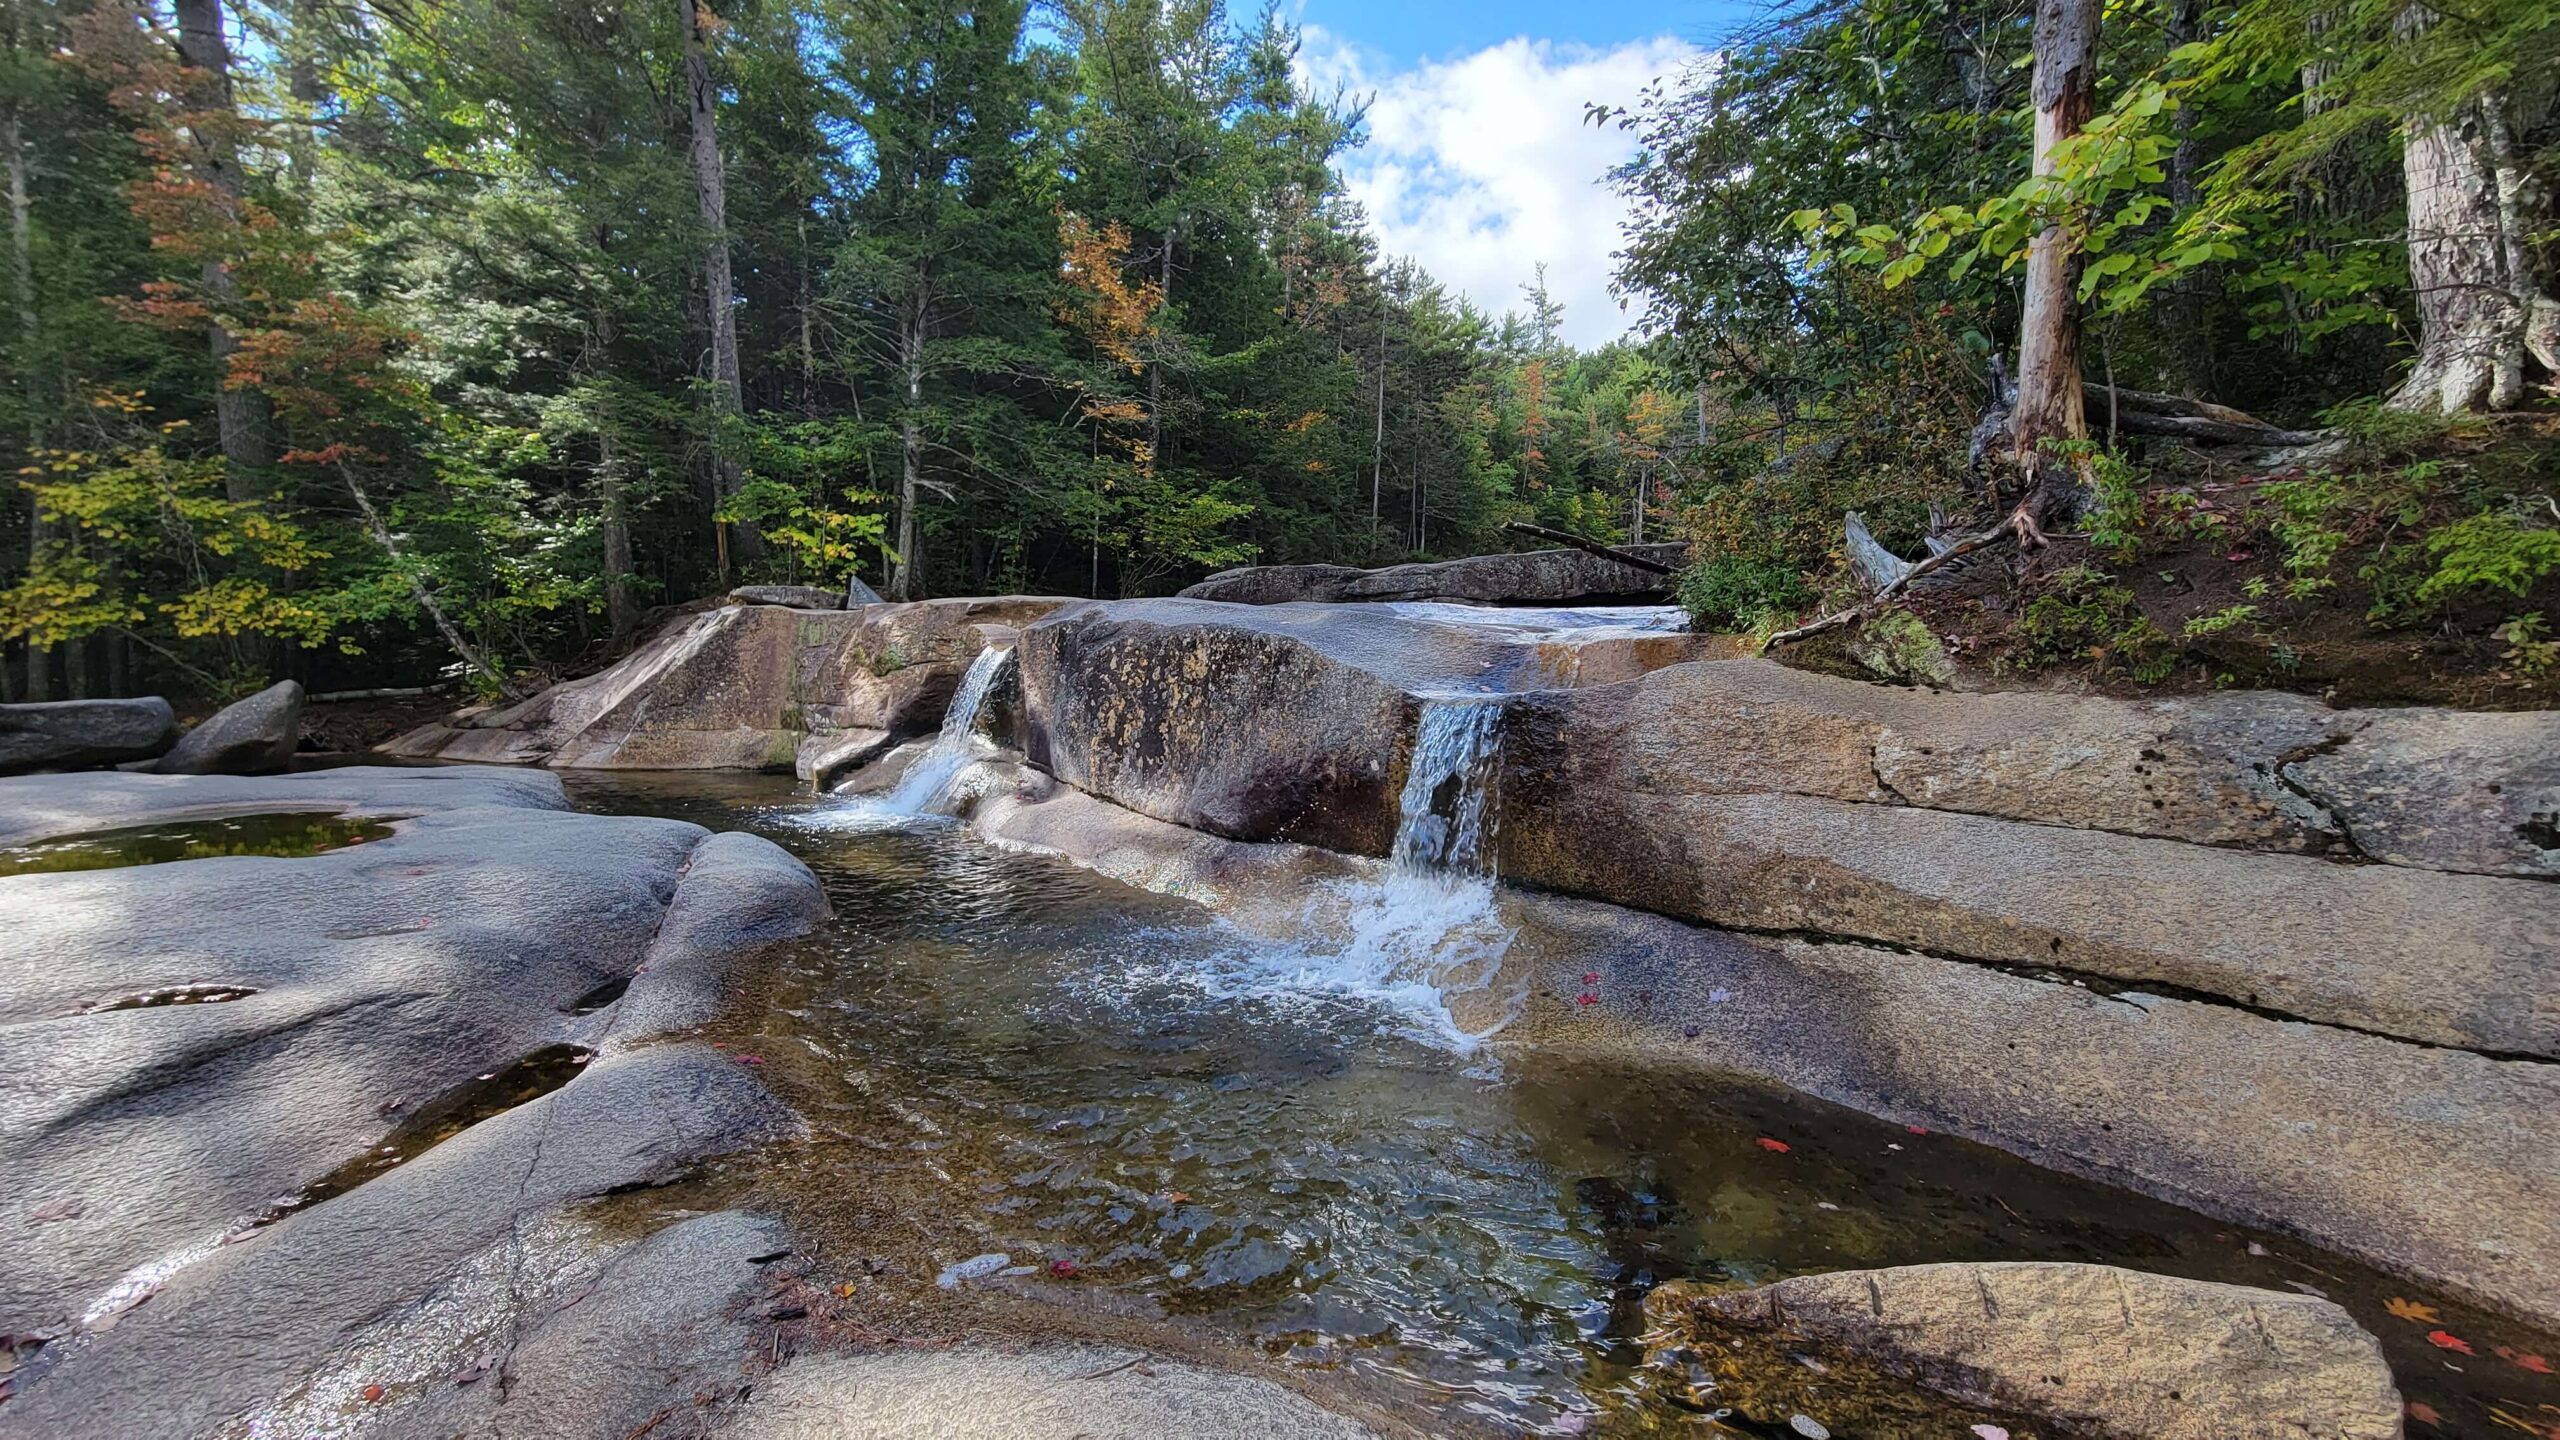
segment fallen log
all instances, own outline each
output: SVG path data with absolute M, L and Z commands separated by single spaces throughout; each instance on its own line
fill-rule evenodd
M 1649 557 L 1631 553 L 1567 532 L 1525 522 L 1513 521 L 1504 523 L 1503 530 L 1554 542 L 1607 558 L 1650 573 L 1668 576 L 1679 574 L 1679 567 L 1662 563 Z
M 1911 564 L 1903 574 L 1858 604 L 1772 636 L 1764 643 L 1763 650 L 1806 639 L 1864 618 L 1888 601 L 1907 590 L 1911 584 L 1963 556 L 2015 537 L 2007 522 L 1959 541 L 1926 560 Z

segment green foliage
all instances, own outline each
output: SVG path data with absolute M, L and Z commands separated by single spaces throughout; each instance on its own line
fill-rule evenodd
M 2501 656 L 2523 674 L 2537 678 L 2548 676 L 2560 669 L 2560 640 L 2555 640 L 2541 612 L 2534 612 L 2512 618 L 2498 628 L 2497 637 L 2507 645 Z
M 2560 571 L 2560 530 L 2547 523 L 2530 523 L 2511 511 L 2494 511 L 2469 516 L 2433 530 L 2424 541 L 2426 552 L 2436 560 L 2435 570 L 2416 587 L 2416 600 L 2434 602 L 2473 593 L 2501 592 L 2521 598 L 2542 578 Z
M 1698 627 L 1719 630 L 1749 628 L 1802 607 L 1814 597 L 1800 570 L 1782 562 L 1756 560 L 1730 554 L 1704 556 L 1682 571 L 1677 581 L 1676 597 Z
M 2172 638 L 2142 611 L 2130 590 L 2105 572 L 2082 566 L 2057 573 L 2026 605 L 2014 629 L 2013 646 L 2006 663 L 2030 671 L 2085 661 L 2092 663 L 2100 674 L 2124 676 L 2142 684 L 2158 684 L 2174 670 L 2179 656 Z

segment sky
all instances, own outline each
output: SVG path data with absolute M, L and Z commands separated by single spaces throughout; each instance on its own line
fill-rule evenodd
M 1601 182 L 1604 172 L 1632 151 L 1632 136 L 1584 122 L 1586 103 L 1631 104 L 1650 80 L 1677 75 L 1756 8 L 1747 0 L 1668 0 L 1643 6 L 1619 0 L 1533 5 L 1521 0 L 1299 0 L 1294 15 L 1303 28 L 1302 76 L 1327 92 L 1342 81 L 1357 95 L 1372 95 L 1368 143 L 1342 160 L 1350 195 L 1363 205 L 1387 254 L 1413 257 L 1442 282 L 1491 313 L 1522 307 L 1520 289 L 1545 262 L 1550 293 L 1565 305 L 1564 338 L 1579 346 L 1597 346 L 1625 332 L 1632 319 L 1607 292 L 1627 207 Z

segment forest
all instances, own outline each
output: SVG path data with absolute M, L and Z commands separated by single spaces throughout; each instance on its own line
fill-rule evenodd
M 2400 0 L 1816 0 L 1758 14 L 1693 69 L 1585 118 L 1639 142 L 1610 184 L 1636 207 L 1614 282 L 1637 327 L 1596 352 L 1569 348 L 1541 273 L 1496 315 L 1377 246 L 1339 171 L 1363 137 L 1363 96 L 1309 84 L 1287 19 L 1200 0 L 174 0 L 8 0 L 0 140 L 10 198 L 2 446 L 16 493 L 0 516 L 0 700 L 140 693 L 226 698 L 287 675 L 323 690 L 447 680 L 491 696 L 599 665 L 647 629 L 649 613 L 748 582 L 868 583 L 892 600 L 959 594 L 1152 595 L 1246 562 L 1381 564 L 1510 548 L 1510 521 L 1617 543 L 1676 537 L 1694 546 L 1680 596 L 1702 624 L 1772 635 L 1845 606 L 1894 669 L 1926 671 L 1946 648 L 2023 668 L 2067 663 L 2131 682 L 2323 679 L 2318 644 L 2350 633 L 2430 637 L 2490 701 L 2528 700 L 2560 662 L 2548 615 L 2560 566 L 2560 303 L 2554 300 L 2560 15 L 2541 0 L 2434 9 Z M 1919 624 L 1877 623 L 1849 511 L 1889 550 L 1940 562 L 2006 553 L 2007 596 L 1946 624 L 1898 558 Z

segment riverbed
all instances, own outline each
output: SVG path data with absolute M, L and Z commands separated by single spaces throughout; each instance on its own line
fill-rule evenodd
M 1664 1279 L 1757 1283 L 1807 1271 L 1952 1260 L 2082 1260 L 2330 1296 L 2382 1338 L 2421 1435 L 2537 1434 L 2560 1422 L 2560 1387 L 2533 1365 L 2551 1342 L 2318 1250 L 1742 1079 L 1506 1039 L 1500 974 L 1471 974 L 1455 1003 L 1434 1004 L 1404 983 L 1350 983 L 1337 956 L 1238 929 L 1189 901 L 1137 891 L 1055 859 L 1001 852 L 946 821 L 880 825 L 774 777 L 586 775 L 569 778 L 580 806 L 756 830 L 799 854 L 827 884 L 836 917 L 817 934 L 767 950 L 712 1037 L 809 1118 L 808 1139 L 731 1158 L 683 1184 L 610 1201 L 609 1221 L 636 1228 L 728 1204 L 782 1214 L 813 1250 L 813 1273 L 873 1337 L 921 1344 L 974 1334 L 1120 1337 L 1274 1374 L 1327 1399 L 1436 1433 L 1766 1434 L 1643 1365 L 1643 1295 Z

